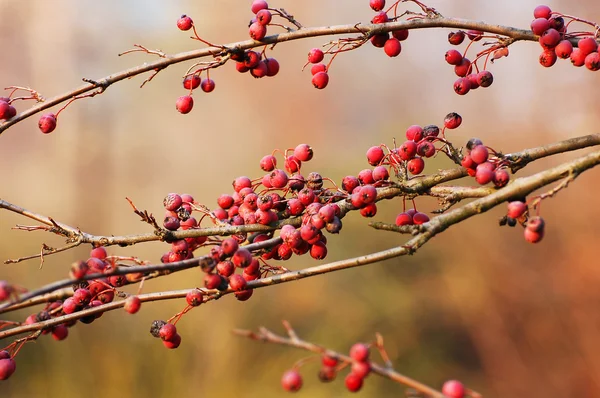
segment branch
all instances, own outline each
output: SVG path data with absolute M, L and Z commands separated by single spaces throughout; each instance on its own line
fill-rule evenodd
M 86 84 L 54 97 L 43 101 L 8 120 L 0 125 L 0 134 L 12 126 L 27 118 L 61 103 L 71 100 L 75 97 L 96 90 L 93 95 L 103 93 L 108 87 L 117 82 L 148 72 L 164 69 L 171 65 L 194 59 L 212 56 L 224 56 L 234 50 L 244 50 L 262 46 L 312 37 L 351 34 L 371 35 L 403 29 L 446 28 L 472 29 L 508 37 L 515 41 L 521 40 L 528 41 L 537 41 L 538 37 L 530 31 L 506 26 L 488 24 L 483 22 L 451 18 L 438 17 L 434 18 L 416 19 L 408 21 L 391 22 L 382 24 L 353 24 L 323 27 L 303 28 L 290 32 L 273 35 L 266 37 L 261 41 L 247 40 L 224 45 L 225 50 L 219 47 L 211 47 L 169 55 L 152 62 L 147 62 L 142 65 L 127 69 L 96 80 L 83 78 Z
M 515 197 L 523 197 L 542 187 L 570 176 L 574 179 L 583 172 L 600 164 L 600 150 L 582 157 L 530 176 L 517 179 L 512 183 L 490 195 L 467 204 L 459 208 L 438 216 L 421 226 L 426 230 L 412 238 L 403 245 L 363 256 L 347 259 L 267 277 L 248 282 L 247 289 L 253 289 L 285 283 L 327 273 L 374 263 L 408 254 L 412 254 L 435 236 L 452 226 L 471 217 L 482 213 Z M 124 306 L 125 300 L 121 300 L 85 310 L 29 325 L 19 326 L 0 333 L 0 339 L 32 331 L 44 329 L 89 315 L 101 313 L 119 308 Z M 148 294 L 138 296 L 142 302 L 184 297 L 191 289 Z M 190 263 L 201 259 L 192 259 L 177 263 L 149 266 L 145 269 L 165 269 L 172 265 L 191 267 Z M 224 295 L 234 293 L 232 288 L 222 292 L 206 291 L 207 294 L 216 294 L 211 299 L 218 298 Z M 21 302 L 32 297 L 30 293 L 19 298 L 16 302 Z M 10 303 L 0 306 L 0 310 L 10 307 Z M 99 278 L 100 274 L 89 275 L 89 278 Z M 135 267 L 127 267 L 123 272 Z

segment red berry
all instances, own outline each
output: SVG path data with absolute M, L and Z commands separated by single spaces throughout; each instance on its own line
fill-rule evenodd
M 524 236 L 526 240 L 531 243 L 537 243 L 543 239 L 544 235 L 545 224 L 542 218 L 536 216 L 528 220 L 526 227 L 524 231 Z
M 200 85 L 200 86 L 203 92 L 209 93 L 213 91 L 215 87 L 215 83 L 213 79 L 208 78 L 203 80 L 202 81 Z
M 67 338 L 69 332 L 67 327 L 63 324 L 57 326 L 52 329 L 52 337 L 57 341 L 61 341 Z
M 376 188 L 372 185 L 365 185 L 360 188 L 359 193 L 364 204 L 367 204 L 375 202 L 377 196 L 377 192 Z
M 286 170 L 290 173 L 295 173 L 299 171 L 301 166 L 301 162 L 298 158 L 293 155 L 292 155 L 285 157 L 284 165 Z
M 193 106 L 193 99 L 191 96 L 187 95 L 185 96 L 180 96 L 176 103 L 176 108 L 180 113 L 185 114 L 189 113 L 192 110 Z
M 430 220 L 427 214 L 419 212 L 416 212 L 413 216 L 413 224 L 416 225 L 420 225 L 425 223 L 430 221 L 428 220 Z
M 452 49 L 447 51 L 445 55 L 445 59 L 448 64 L 457 66 L 461 64 L 463 60 L 463 57 L 461 53 L 456 50 Z
M 445 118 L 444 119 L 444 126 L 449 129 L 453 129 L 457 128 L 461 125 L 462 121 L 462 117 L 458 114 L 454 112 L 447 114 Z
M 359 391 L 362 387 L 363 383 L 363 378 L 360 377 L 356 375 L 351 372 L 346 376 L 345 381 L 346 388 L 351 392 L 355 392 Z
M 385 0 L 370 0 L 370 7 L 375 11 L 381 11 L 385 6 Z
M 587 55 L 597 50 L 598 46 L 596 41 L 593 37 L 588 37 L 583 39 L 579 40 L 577 45 L 579 49 L 583 54 L 583 55 Z
M 367 376 L 368 376 L 371 370 L 371 366 L 370 366 L 369 362 L 353 362 L 351 366 L 351 373 L 360 378 L 363 379 Z
M 369 149 L 366 154 L 368 163 L 373 166 L 375 166 L 379 164 L 384 158 L 384 152 L 382 148 L 378 146 L 374 146 L 370 148 Z
M 585 67 L 592 71 L 598 71 L 600 68 L 600 54 L 597 52 L 593 52 L 589 54 L 588 54 L 585 59 Z
M 247 282 L 241 275 L 237 274 L 234 274 L 229 277 L 229 284 L 231 288 L 235 291 L 240 291 L 246 289 Z
M 255 22 L 250 25 L 249 30 L 249 35 L 253 40 L 260 41 L 266 36 L 267 30 L 266 26 L 257 22 Z
M 107 253 L 106 249 L 102 246 L 98 247 L 97 247 L 91 250 L 90 255 L 90 257 L 93 257 L 98 259 L 103 260 L 107 257 Z
M 403 41 L 407 39 L 409 35 L 409 30 L 407 29 L 402 29 L 398 30 L 392 31 L 392 36 L 400 41 Z
M 245 58 L 244 59 L 244 64 L 247 68 L 251 69 L 256 68 L 259 64 L 261 60 L 261 56 L 258 52 L 252 51 L 248 51 Z
M 372 174 L 375 181 L 384 181 L 388 179 L 389 178 L 389 174 L 388 169 L 384 166 L 376 166 L 373 170 Z
M 282 387 L 287 391 L 293 392 L 297 391 L 301 388 L 303 383 L 302 378 L 300 374 L 297 370 L 287 370 L 283 375 L 281 381 Z
M 173 211 L 177 210 L 181 205 L 182 205 L 183 201 L 180 195 L 176 193 L 169 193 L 163 200 L 163 206 L 164 206 L 166 210 Z
M 193 25 L 193 21 L 190 17 L 186 15 L 182 15 L 178 20 L 177 22 L 177 26 L 180 30 L 185 31 L 191 29 Z
M 373 217 L 376 215 L 377 211 L 377 207 L 375 203 L 370 203 L 360 209 L 360 214 L 364 217 L 368 218 Z
M 226 256 L 230 256 L 234 254 L 238 249 L 239 245 L 237 240 L 233 238 L 229 237 L 229 238 L 224 239 L 221 244 L 222 253 Z
M 401 45 L 399 40 L 395 38 L 390 38 L 385 42 L 384 47 L 384 52 L 390 57 L 394 57 L 398 56 L 401 52 Z
M 9 378 L 15 371 L 16 369 L 16 365 L 15 361 L 11 358 L 2 358 L 4 359 L 0 359 L 0 380 L 5 380 Z
M 321 72 L 326 72 L 326 65 L 321 63 L 317 64 L 316 64 L 311 67 L 311 73 L 313 76 L 318 73 Z
M 6 101 L 0 100 L 0 119 L 9 119 L 9 113 L 10 115 L 9 109 L 10 105 Z
M 272 19 L 272 15 L 270 11 L 266 9 L 261 9 L 263 10 L 259 10 L 256 14 L 256 20 L 259 24 L 267 26 L 270 23 Z
M 542 66 L 546 67 L 550 67 L 554 65 L 555 64 L 557 60 L 557 56 L 556 52 L 552 49 L 549 49 L 542 52 L 539 57 L 539 62 Z
M 125 304 L 124 307 L 125 311 L 131 314 L 134 314 L 138 312 L 141 306 L 141 301 L 138 296 L 130 296 L 125 300 Z
M 508 217 L 516 219 L 521 217 L 527 210 L 528 209 L 527 205 L 523 202 L 519 201 L 515 201 L 508 203 L 508 208 L 507 215 Z
M 372 18 L 371 23 L 376 24 L 385 23 L 389 21 L 389 18 L 386 12 L 382 11 L 380 11 Z
M 278 74 L 280 67 L 280 65 L 278 61 L 274 58 L 268 58 L 264 60 L 264 62 L 267 68 L 267 72 L 266 75 L 268 77 L 272 77 Z
M 490 167 L 486 167 L 489 162 L 484 162 L 486 163 L 479 164 L 476 169 L 475 178 L 477 182 L 481 185 L 483 185 L 487 184 L 493 180 L 494 176 L 494 171 L 491 170 Z
M 257 14 L 260 10 L 267 9 L 268 7 L 268 3 L 264 0 L 254 0 L 251 6 L 251 11 L 255 14 Z
M 365 184 L 365 185 L 374 183 L 374 179 L 372 175 L 372 170 L 370 169 L 365 169 L 360 171 L 358 175 L 358 179 L 361 184 Z
M 386 45 L 385 44 L 389 38 L 389 33 L 379 33 L 381 34 L 376 34 L 372 36 L 370 40 L 373 46 L 377 48 L 382 48 Z
M 298 159 L 303 162 L 309 161 L 312 159 L 313 155 L 313 151 L 311 147 L 307 144 L 299 144 L 294 150 L 294 156 Z
M 316 241 L 310 248 L 310 253 L 311 257 L 317 260 L 321 260 L 325 258 L 327 255 L 327 248 L 325 244 L 321 241 Z
M 488 159 L 489 155 L 489 150 L 483 145 L 478 145 L 474 147 L 473 147 L 470 153 L 470 156 L 473 161 L 477 164 L 479 164 L 483 163 Z
M 247 267 L 252 261 L 252 255 L 247 249 L 243 248 L 239 248 L 233 255 L 231 260 L 236 267 L 243 268 Z
M 350 356 L 353 360 L 361 362 L 365 362 L 368 360 L 370 352 L 368 345 L 361 343 L 356 343 L 351 347 L 350 352 Z
M 423 130 L 421 126 L 417 125 L 411 125 L 406 131 L 406 138 L 415 142 L 416 142 L 420 141 L 423 137 Z
M 324 54 L 322 50 L 318 48 L 314 48 L 309 51 L 308 56 L 308 62 L 315 64 L 317 64 L 321 62 L 324 58 Z
M 423 172 L 425 164 L 423 158 L 419 157 L 416 157 L 407 162 L 407 171 L 413 175 L 417 175 Z
M 413 217 L 407 213 L 405 212 L 399 214 L 396 218 L 395 223 L 397 226 L 409 225 L 413 225 Z
M 551 17 L 552 13 L 551 9 L 548 6 L 544 5 L 540 5 L 535 8 L 533 12 L 534 18 L 543 18 L 548 19 Z
M 460 77 L 464 77 L 468 75 L 471 71 L 472 67 L 470 60 L 465 57 L 461 59 L 460 63 L 455 66 L 455 74 Z
M 171 349 L 175 349 L 179 347 L 181 342 L 181 337 L 179 334 L 175 334 L 170 340 L 163 340 L 163 344 L 166 348 Z
M 417 144 L 413 141 L 406 141 L 398 148 L 398 152 L 397 152 L 401 159 L 406 161 L 411 159 L 414 158 L 417 152 Z
M 454 87 L 455 92 L 460 95 L 464 95 L 469 92 L 469 91 L 471 87 L 470 79 L 462 77 L 455 81 L 453 88 Z
M 191 75 L 193 76 L 188 76 L 184 78 L 183 83 L 183 87 L 186 89 L 194 89 L 198 87 L 200 85 L 201 79 L 198 75 Z
M 256 78 L 261 78 L 267 76 L 268 69 L 266 64 L 265 61 L 260 61 L 258 65 L 250 70 L 251 75 Z
M 458 31 L 456 32 L 450 32 L 448 35 L 448 40 L 450 44 L 455 45 L 459 45 L 463 42 L 465 37 L 465 33 L 462 31 Z
M 482 71 L 477 74 L 477 83 L 482 87 L 489 87 L 493 82 L 493 77 L 492 73 L 486 70 Z
M 234 294 L 237 300 L 240 301 L 246 301 L 251 297 L 253 293 L 253 289 L 245 289 L 247 290 L 239 291 L 235 292 Z
M 45 114 L 39 119 L 38 126 L 39 128 L 42 133 L 46 134 L 50 133 L 55 130 L 57 124 L 57 120 L 55 115 L 52 113 L 47 113 L 49 114 Z
M 574 48 L 571 54 L 570 53 L 570 58 L 572 65 L 576 67 L 580 67 L 584 65 L 586 56 L 579 48 Z
M 508 172 L 504 169 L 499 169 L 494 172 L 493 182 L 495 186 L 499 188 L 503 187 L 507 185 L 510 179 L 510 176 Z
M 333 367 L 337 366 L 338 362 L 339 361 L 335 358 L 325 355 L 322 358 L 322 365 L 328 367 Z
M 461 382 L 454 380 L 450 380 L 445 382 L 442 388 L 442 392 L 446 397 L 451 398 L 463 398 L 465 395 L 465 390 L 464 386 Z
M 323 89 L 328 85 L 329 79 L 327 72 L 318 72 L 313 76 L 312 81 L 313 86 L 318 89 Z
M 197 289 L 193 289 L 186 294 L 186 301 L 190 306 L 194 307 L 198 306 L 203 303 L 203 295 L 201 291 Z
M 483 36 L 483 32 L 478 30 L 468 30 L 466 33 L 469 39 L 473 41 L 477 41 L 481 40 L 482 36 Z
M 539 40 L 540 45 L 545 49 L 552 49 L 558 44 L 561 39 L 561 34 L 555 29 L 551 28 L 542 33 Z
M 159 337 L 163 340 L 170 340 L 174 338 L 177 334 L 177 331 L 176 326 L 170 323 L 166 323 L 160 328 L 159 333 Z
M 550 22 L 545 18 L 537 18 L 532 21 L 530 26 L 534 34 L 538 35 L 542 35 L 544 32 L 550 28 Z

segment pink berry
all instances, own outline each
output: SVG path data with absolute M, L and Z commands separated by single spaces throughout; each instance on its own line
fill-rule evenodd
M 321 72 L 326 72 L 327 69 L 325 64 L 319 63 L 320 64 L 316 64 L 311 67 L 311 73 L 313 76 L 318 73 Z
M 183 87 L 186 89 L 194 89 L 196 88 L 200 85 L 201 79 L 198 75 L 192 75 L 184 78 L 183 83 Z
M 52 113 L 47 113 L 49 114 L 45 114 L 39 119 L 38 126 L 41 132 L 45 134 L 48 134 L 55 130 L 57 124 L 57 120 L 55 115 Z
M 125 304 L 124 307 L 125 311 L 131 314 L 134 314 L 138 312 L 141 307 L 141 301 L 138 296 L 130 296 L 125 300 Z
M 308 56 L 308 62 L 309 62 L 313 64 L 317 64 L 321 62 L 324 58 L 324 54 L 322 50 L 318 48 L 314 48 L 309 51 Z
M 257 23 L 258 23 L 265 26 L 269 24 L 270 23 L 272 19 L 272 15 L 270 11 L 266 9 L 261 9 L 263 10 L 259 10 L 256 14 L 256 19 Z
M 242 277 L 243 276 L 238 274 L 234 274 L 229 277 L 229 285 L 234 291 L 238 291 L 245 290 L 247 285 L 247 281 Z
M 350 356 L 353 360 L 361 362 L 365 362 L 368 360 L 370 352 L 369 348 L 366 344 L 360 343 L 356 343 L 351 347 L 350 352 Z
M 327 72 L 318 72 L 313 76 L 312 81 L 313 86 L 318 89 L 323 89 L 328 85 L 329 79 Z
M 389 172 L 388 169 L 384 166 L 376 166 L 373 170 L 373 177 L 375 181 L 383 181 L 388 180 L 389 176 Z
M 293 392 L 297 391 L 301 388 L 303 383 L 302 378 L 300 374 L 297 370 L 287 370 L 283 375 L 281 381 L 282 387 L 287 391 Z
M 351 392 L 355 392 L 359 391 L 362 387 L 364 379 L 355 374 L 351 372 L 346 376 L 345 381 L 345 385 L 347 389 Z
M 370 0 L 370 7 L 375 11 L 381 11 L 385 6 L 385 0 Z
M 192 110 L 193 106 L 193 99 L 191 96 L 187 95 L 185 96 L 180 96 L 176 103 L 176 108 L 180 113 L 185 114 L 189 113 Z
M 280 67 L 280 65 L 278 61 L 274 58 L 268 58 L 264 60 L 264 62 L 267 68 L 266 76 L 268 77 L 272 77 L 278 74 Z
M 398 56 L 401 52 L 401 44 L 399 40 L 395 38 L 390 38 L 385 42 L 384 47 L 384 52 L 390 57 L 394 57 Z
M 471 85 L 470 80 L 467 78 L 462 77 L 455 81 L 455 82 L 453 86 L 455 92 L 460 95 L 464 95 L 468 93 L 470 91 Z
M 268 3 L 264 0 L 254 0 L 251 6 L 251 11 L 255 14 L 256 14 L 261 10 L 267 9 L 268 7 Z
M 583 39 L 579 40 L 577 45 L 579 49 L 583 54 L 587 56 L 589 54 L 597 50 L 598 46 L 596 41 L 593 37 L 588 37 Z
M 313 155 L 313 149 L 307 144 L 299 144 L 294 150 L 294 156 L 298 159 L 303 162 L 309 161 L 312 159 Z
M 249 30 L 249 35 L 253 40 L 260 41 L 266 36 L 267 30 L 266 26 L 257 22 L 255 22 L 250 25 Z
M 550 22 L 545 18 L 537 18 L 532 21 L 530 26 L 534 34 L 538 35 L 542 35 L 544 32 L 550 28 Z
M 489 150 L 483 145 L 477 145 L 471 150 L 470 155 L 471 159 L 477 164 L 479 164 L 483 163 L 488 159 L 489 155 Z
M 57 326 L 52 329 L 52 335 L 53 339 L 57 341 L 61 341 L 67 338 L 68 336 L 69 331 L 67 327 L 63 324 Z
M 477 182 L 481 185 L 485 185 L 492 181 L 494 177 L 494 171 L 493 171 L 488 167 L 484 167 L 490 162 L 484 162 L 486 163 L 479 164 L 476 169 L 475 178 Z
M 177 22 L 177 26 L 180 30 L 185 31 L 191 29 L 193 25 L 193 21 L 190 17 L 186 15 L 182 15 L 178 20 Z
M 574 48 L 571 54 L 570 53 L 570 58 L 572 65 L 576 67 L 580 67 L 584 65 L 586 56 L 579 48 Z
M 548 19 L 551 17 L 552 13 L 551 9 L 548 6 L 544 5 L 540 5 L 535 8 L 533 12 L 534 18 L 543 18 Z
M 430 219 L 427 214 L 419 212 L 416 212 L 413 216 L 413 224 L 416 225 L 420 225 L 430 221 Z
M 527 205 L 523 202 L 519 201 L 513 201 L 508 204 L 508 208 L 507 215 L 508 217 L 516 219 L 521 217 L 527 210 L 528 209 Z
M 444 119 L 444 126 L 449 129 L 453 129 L 457 128 L 461 125 L 462 121 L 462 117 L 458 114 L 454 112 L 447 114 L 445 118 Z
M 461 59 L 460 63 L 455 66 L 455 74 L 460 77 L 464 77 L 468 75 L 471 71 L 472 67 L 472 65 L 469 59 L 465 57 Z
M 493 182 L 495 186 L 499 188 L 503 187 L 507 185 L 510 179 L 510 175 L 506 169 L 497 169 L 499 170 L 495 170 L 492 182 Z
M 369 149 L 366 154 L 368 163 L 373 166 L 375 166 L 379 164 L 384 158 L 384 152 L 382 148 L 378 146 L 374 146 L 370 148 Z
M 588 54 L 585 59 L 585 64 L 586 68 L 592 71 L 598 71 L 600 68 L 600 54 L 597 52 L 593 52 L 589 54 Z
M 561 34 L 555 29 L 551 28 L 542 33 L 539 39 L 540 45 L 545 49 L 552 49 L 559 43 L 561 39 Z
M 463 398 L 465 395 L 465 390 L 464 386 L 461 382 L 454 380 L 450 380 L 445 382 L 442 388 L 442 392 L 446 397 L 451 398 Z
M 0 359 L 0 380 L 5 380 L 9 378 L 15 371 L 16 369 L 16 365 L 15 361 L 11 358 L 2 358 L 4 359 Z
M 203 92 L 209 93 L 213 91 L 215 87 L 215 83 L 213 79 L 208 78 L 203 80 L 202 81 L 200 85 L 200 86 Z
M 395 223 L 397 226 L 409 225 L 413 225 L 413 216 L 405 212 L 399 214 L 396 218 Z
M 411 125 L 406 131 L 406 138 L 415 142 L 416 142 L 420 141 L 423 137 L 423 130 L 421 126 L 417 125 Z

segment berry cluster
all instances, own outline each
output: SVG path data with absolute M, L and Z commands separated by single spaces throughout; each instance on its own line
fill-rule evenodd
M 535 8 L 533 13 L 534 19 L 531 23 L 531 28 L 534 33 L 540 36 L 539 42 L 543 50 L 539 57 L 539 63 L 545 67 L 550 67 L 554 65 L 558 58 L 563 59 L 570 59 L 572 64 L 577 67 L 586 66 L 586 68 L 592 71 L 596 71 L 600 69 L 600 56 L 596 39 L 598 29 L 596 24 L 577 18 L 554 12 L 547 5 L 540 5 Z M 594 27 L 594 32 L 576 32 L 571 34 L 567 33 L 570 23 L 577 21 Z M 572 45 L 576 42 L 577 48 Z
M 529 209 L 527 203 L 524 201 L 516 200 L 508 203 L 507 214 L 500 221 L 501 226 L 506 224 L 513 227 L 517 224 L 517 222 L 525 226 L 524 233 L 524 237 L 527 242 L 534 243 L 540 242 L 544 238 L 545 221 L 539 216 L 528 218 L 528 213 Z
M 462 166 L 466 168 L 470 176 L 475 177 L 475 180 L 481 185 L 485 185 L 491 182 L 498 188 L 506 186 L 510 179 L 510 175 L 507 170 L 508 163 L 500 156 L 496 152 L 485 146 L 481 140 L 477 138 L 472 138 L 467 143 L 466 147 L 467 153 L 463 158 L 461 162 Z

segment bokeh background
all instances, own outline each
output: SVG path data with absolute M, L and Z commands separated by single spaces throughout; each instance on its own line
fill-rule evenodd
M 281 373 L 306 354 L 289 348 L 251 342 L 232 335 L 231 329 L 265 326 L 282 332 L 280 321 L 287 318 L 305 338 L 345 352 L 355 341 L 369 341 L 380 331 L 397 369 L 434 387 L 454 377 L 488 397 L 600 397 L 600 297 L 597 247 L 599 230 L 598 181 L 600 170 L 591 170 L 542 207 L 547 223 L 546 239 L 536 246 L 524 242 L 521 230 L 497 227 L 503 207 L 457 225 L 433 240 L 414 256 L 258 290 L 250 301 L 241 304 L 229 296 L 191 312 L 177 325 L 184 341 L 178 350 L 167 350 L 148 333 L 150 321 L 169 317 L 184 306 L 183 300 L 146 304 L 135 317 L 116 310 L 90 325 L 77 325 L 63 343 L 43 338 L 21 350 L 13 378 L 0 384 L 1 397 L 166 396 L 274 397 L 285 395 L 279 384 Z M 124 196 L 132 198 L 138 207 L 160 214 L 166 192 L 185 192 L 211 207 L 219 194 L 230 191 L 232 179 L 239 175 L 260 176 L 259 161 L 264 154 L 305 142 L 314 147 L 315 159 L 304 166 L 306 172 L 315 170 L 336 180 L 367 167 L 364 155 L 368 147 L 402 138 L 407 125 L 440 123 L 451 110 L 463 115 L 463 126 L 449 135 L 458 144 L 476 135 L 495 148 L 508 152 L 599 131 L 598 92 L 600 76 L 562 61 L 549 70 L 538 65 L 539 45 L 519 42 L 510 48 L 510 56 L 493 64 L 494 86 L 459 97 L 451 90 L 455 76 L 442 57 L 448 46 L 445 30 L 412 31 L 399 58 L 391 59 L 370 45 L 336 58 L 327 90 L 317 91 L 310 85 L 310 73 L 301 71 L 308 50 L 329 40 L 323 37 L 278 45 L 271 54 L 281 61 L 281 70 L 277 78 L 256 80 L 228 65 L 211 73 L 218 87 L 211 95 L 197 91 L 194 111 L 182 116 L 173 108 L 177 97 L 184 94 L 180 80 L 189 64 L 169 67 L 141 90 L 142 76 L 112 86 L 101 96 L 77 102 L 61 115 L 57 131 L 45 137 L 38 130 L 35 116 L 0 135 L 0 198 L 96 234 L 131 234 L 149 231 L 131 211 Z M 191 14 L 203 38 L 224 44 L 246 38 L 250 1 L 90 1 L 0 0 L 0 83 L 29 86 L 50 97 L 80 85 L 82 77 L 99 78 L 155 58 L 145 54 L 116 55 L 137 43 L 172 53 L 193 49 L 197 45 L 174 26 L 179 14 Z M 444 15 L 528 28 L 536 1 L 518 0 L 473 2 L 432 0 L 428 3 Z M 287 8 L 306 26 L 352 23 L 371 19 L 368 1 L 276 0 L 271 5 Z M 370 230 L 365 219 L 353 214 L 344 219 L 343 234 L 329 238 L 329 261 L 365 254 L 403 243 L 404 236 Z M 71 261 L 88 258 L 88 247 L 49 257 L 41 271 L 37 260 L 0 267 L 0 277 L 31 288 L 65 277 Z M 36 253 L 43 242 L 57 247 L 61 240 L 44 233 L 11 230 L 12 225 L 33 223 L 8 212 L 0 212 L 0 256 L 2 260 Z M 304 367 L 305 385 L 298 396 L 327 397 L 348 395 L 341 380 L 325 385 L 316 380 L 317 366 Z M 200 286 L 202 275 L 195 269 L 146 283 L 144 292 Z M 565 13 L 600 21 L 600 2 L 589 0 L 576 2 L 552 0 L 548 5 Z M 403 387 L 371 375 L 361 396 L 403 396 Z M 154 243 L 109 250 L 113 254 L 134 255 L 157 262 L 167 245 Z M 376 220 L 391 222 L 402 207 L 398 199 L 381 205 Z M 526 175 L 577 156 L 574 152 L 538 162 L 521 172 Z M 441 157 L 427 166 L 429 172 L 451 165 Z M 289 264 L 292 269 L 316 264 L 315 260 L 304 258 Z M 422 210 L 432 210 L 437 203 L 426 199 L 417 201 Z M 23 319 L 30 313 L 20 312 L 9 319 Z

